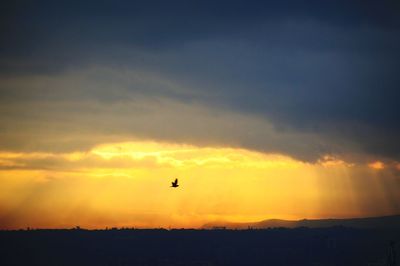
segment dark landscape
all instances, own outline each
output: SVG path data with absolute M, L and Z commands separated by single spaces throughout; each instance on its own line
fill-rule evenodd
M 251 229 L 237 230 L 220 228 L 196 230 L 192 229 L 121 229 L 115 228 L 104 230 L 66 229 L 50 230 L 38 229 L 6 231 L 0 231 L 1 265 L 103 265 L 107 266 L 140 265 L 338 265 L 342 266 L 349 265 L 395 265 L 399 258 L 399 249 L 400 229 L 395 227 L 353 228 L 341 226 L 310 228 L 306 227 L 288 228 Z M 381 218 L 385 220 L 398 219 L 397 216 Z M 365 223 L 365 219 L 357 219 L 361 224 Z
M 371 217 L 363 218 L 341 219 L 313 219 L 293 220 L 289 220 L 271 219 L 258 222 L 248 223 L 239 223 L 219 222 L 206 224 L 204 227 L 210 229 L 217 227 L 222 227 L 228 229 L 260 229 L 281 227 L 288 228 L 308 227 L 312 228 L 323 227 L 327 227 L 342 226 L 354 228 L 385 228 L 400 229 L 400 215 L 391 215 L 393 216 Z

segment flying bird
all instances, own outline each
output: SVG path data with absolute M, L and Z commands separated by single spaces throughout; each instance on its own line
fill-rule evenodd
M 178 183 L 178 179 L 176 178 L 174 182 L 171 182 L 171 187 L 177 188 L 179 186 Z

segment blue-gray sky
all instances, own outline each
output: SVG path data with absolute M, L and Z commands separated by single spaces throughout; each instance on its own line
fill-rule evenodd
M 85 150 L 100 142 L 138 138 L 190 143 L 242 147 L 270 153 L 281 153 L 306 161 L 314 161 L 327 154 L 354 160 L 375 159 L 400 161 L 400 114 L 398 103 L 400 96 L 400 4 L 395 1 L 116 1 L 10 1 L 1 8 L 0 77 L 1 124 L 0 129 L 0 149 L 16 151 L 44 151 Z

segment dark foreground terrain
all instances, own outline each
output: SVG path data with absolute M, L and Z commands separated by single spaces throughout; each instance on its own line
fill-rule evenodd
M 400 229 L 354 229 L 342 227 L 332 227 L 330 228 L 312 228 L 245 230 L 96 230 L 46 230 L 0 231 L 0 265 L 38 265 L 42 266 L 53 265 L 198 265 L 339 265 L 389 265 L 387 261 L 396 258 L 399 264 L 399 243 L 393 241 L 400 240 Z

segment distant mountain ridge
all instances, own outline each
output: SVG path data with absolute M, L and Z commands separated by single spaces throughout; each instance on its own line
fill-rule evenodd
M 203 227 L 208 229 L 215 228 L 240 229 L 244 229 L 251 228 L 255 229 L 284 227 L 287 228 L 306 227 L 315 228 L 326 227 L 341 226 L 357 228 L 396 228 L 400 229 L 400 215 L 393 215 L 391 216 L 372 217 L 362 218 L 338 219 L 314 219 L 292 220 L 269 219 L 258 222 L 242 223 L 220 222 L 214 222 L 205 224 Z

